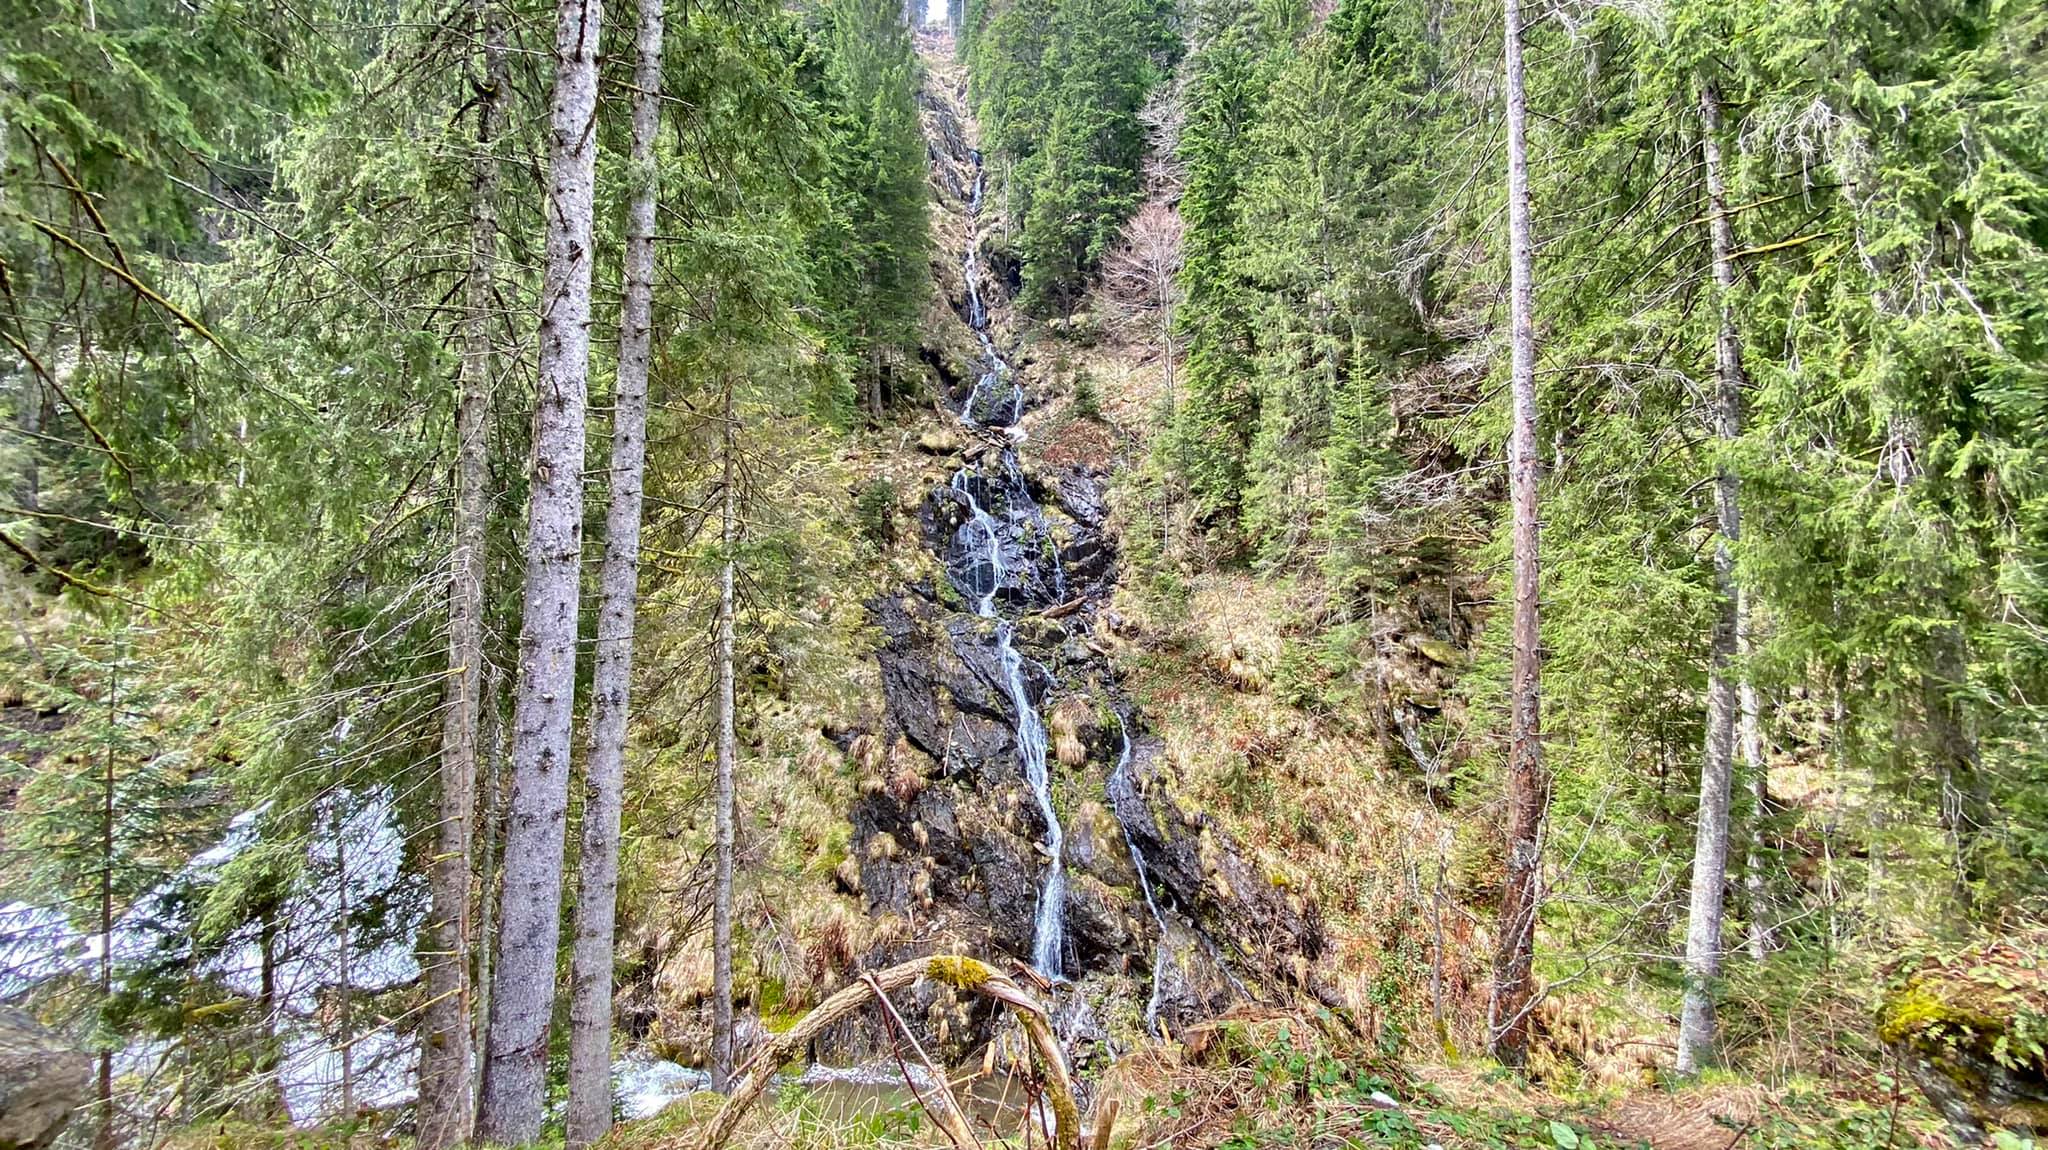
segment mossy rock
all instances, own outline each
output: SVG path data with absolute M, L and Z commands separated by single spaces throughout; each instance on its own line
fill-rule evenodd
M 1932 1105 L 1946 1117 L 1964 1143 L 1982 1143 L 1989 1129 L 2002 1127 L 2018 1133 L 2048 1131 L 2048 931 L 2026 937 L 1995 941 L 1942 957 L 1922 956 L 1896 966 L 1877 1016 L 1877 1036 L 1898 1054 Z
M 1415 641 L 1414 645 L 1417 651 L 1433 663 L 1449 668 L 1460 668 L 1467 658 L 1464 650 L 1453 644 L 1435 639 L 1423 638 Z

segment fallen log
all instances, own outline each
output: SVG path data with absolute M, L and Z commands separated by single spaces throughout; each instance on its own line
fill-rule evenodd
M 798 1055 L 820 1034 L 876 999 L 877 995 L 907 988 L 928 977 L 957 989 L 978 992 L 1010 1006 L 1037 1052 L 1054 1118 L 1053 1150 L 1079 1150 L 1080 1118 L 1063 1056 L 1045 1008 L 1024 992 L 1012 979 L 975 959 L 943 955 L 913 960 L 870 975 L 833 994 L 787 1030 L 776 1036 L 749 1062 L 743 1078 L 721 1106 L 695 1145 L 696 1150 L 722 1150 L 778 1069 Z

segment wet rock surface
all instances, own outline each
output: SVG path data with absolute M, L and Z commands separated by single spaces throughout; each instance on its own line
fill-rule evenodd
M 1160 766 L 1157 740 L 1136 739 L 1129 769 L 1109 781 L 1106 793 L 1120 823 L 1126 828 L 1151 877 L 1155 897 L 1192 921 L 1201 932 L 1255 972 L 1320 993 L 1320 982 L 1313 977 L 1314 965 L 1324 952 L 1325 938 L 1321 918 L 1313 901 L 1265 875 L 1204 813 L 1187 810 L 1171 796 L 1171 783 Z

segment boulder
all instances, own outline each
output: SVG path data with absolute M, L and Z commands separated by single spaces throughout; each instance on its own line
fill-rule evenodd
M 37 1150 L 52 1144 L 65 1127 L 73 1111 L 88 1101 L 91 1089 L 91 1056 L 72 1047 L 19 1010 L 0 1009 L 0 1150 Z
M 1983 1144 L 1990 1129 L 2003 1128 L 2019 1135 L 2048 1132 L 2048 930 L 2018 940 L 2002 939 L 1942 957 L 1920 956 L 1895 965 L 1878 1013 L 1877 1036 L 1896 1054 L 1934 1108 L 1944 1115 L 1963 1144 Z

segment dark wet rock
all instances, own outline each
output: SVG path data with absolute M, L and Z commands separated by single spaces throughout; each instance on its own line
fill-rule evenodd
M 885 736 L 903 735 L 915 748 L 952 771 L 1000 757 L 1014 762 L 1014 710 L 1008 697 L 993 623 L 970 616 L 945 614 L 937 605 L 920 598 L 898 595 L 875 600 L 870 611 L 886 640 L 877 653 L 888 720 Z M 1046 683 L 1042 668 L 1027 659 L 1023 671 L 1028 695 L 1035 701 L 1045 695 Z
M 1098 657 L 1093 654 L 1078 637 L 1070 637 L 1060 648 L 1059 657 L 1063 665 L 1074 666 L 1083 665 Z
M 1057 620 L 1040 615 L 1023 617 L 1017 621 L 1014 628 L 1014 641 L 1018 646 L 1044 649 L 1058 647 L 1067 637 L 1066 627 Z
M 1066 942 L 1077 969 L 1117 969 L 1125 965 L 1124 957 L 1141 951 L 1143 931 L 1130 914 L 1134 901 L 1129 892 L 1116 890 L 1088 873 L 1070 873 L 1067 881 L 1065 906 Z
M 978 717 L 962 715 L 956 717 L 951 730 L 943 766 L 946 778 L 958 778 L 977 785 L 996 788 L 1015 788 L 1020 785 L 1013 772 L 1004 770 L 1002 766 L 1014 760 L 1016 753 L 1014 735 L 1010 727 Z
M 929 640 L 924 632 L 930 621 L 928 604 L 896 595 L 878 600 L 872 606 L 873 617 L 887 640 L 878 654 L 883 689 L 891 724 L 919 749 L 936 758 L 944 757 L 951 717 L 942 709 L 939 691 L 940 675 L 929 652 Z
M 995 586 L 997 602 L 1007 611 L 1028 611 L 1059 605 L 1067 594 L 1066 577 L 1060 566 L 1052 522 L 1033 496 L 1027 482 L 999 471 L 993 478 L 987 474 L 967 476 L 956 485 L 936 486 L 927 498 L 919 516 L 925 543 L 944 559 L 949 580 L 964 602 L 970 605 Z M 995 529 L 1001 572 L 987 560 L 986 527 L 975 520 L 971 508 L 977 504 L 986 512 Z
M 1087 583 L 1105 579 L 1112 573 L 1115 556 L 1114 551 L 1098 538 L 1087 537 L 1068 545 L 1062 552 L 1062 559 L 1067 566 L 1070 579 L 1077 583 Z
M 1107 807 L 1098 801 L 1090 800 L 1078 804 L 1065 820 L 1067 835 L 1065 856 L 1069 866 L 1124 892 L 1137 892 L 1138 878 L 1120 827 Z
M 1261 872 L 1206 814 L 1186 811 L 1170 796 L 1168 781 L 1158 763 L 1159 742 L 1150 738 L 1137 740 L 1129 770 L 1112 778 L 1107 792 L 1112 808 L 1143 856 L 1156 896 L 1189 919 L 1252 970 L 1320 993 L 1324 989 L 1313 970 L 1326 945 L 1320 914 L 1312 901 L 1286 889 Z
M 1238 988 L 1212 945 L 1177 916 L 1167 915 L 1165 931 L 1154 941 L 1154 978 L 1146 1010 L 1154 1023 L 1169 1034 L 1179 1034 L 1192 1024 L 1218 1016 L 1242 999 Z
M 1070 517 L 1089 528 L 1100 529 L 1106 518 L 1101 485 L 1095 477 L 1078 468 L 1070 468 L 1060 478 L 1056 486 L 1058 504 Z

